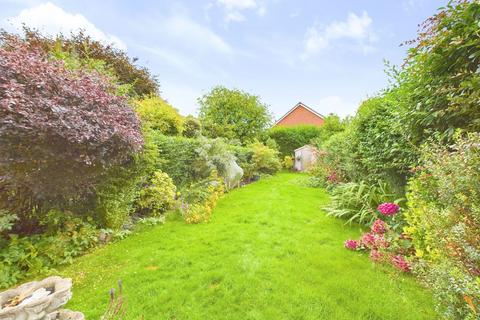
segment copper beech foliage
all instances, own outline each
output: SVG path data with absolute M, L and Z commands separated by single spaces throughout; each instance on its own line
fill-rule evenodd
M 136 65 L 138 58 L 130 58 L 127 53 L 112 46 L 95 40 L 83 31 L 71 34 L 67 36 L 60 34 L 54 37 L 45 36 L 36 30 L 24 26 L 24 38 L 30 45 L 41 47 L 47 54 L 59 47 L 66 52 L 74 53 L 81 59 L 94 59 L 103 61 L 107 67 L 111 68 L 117 78 L 118 84 L 132 84 L 133 94 L 140 97 L 143 96 L 159 94 L 159 84 L 156 76 L 152 75 L 149 70 L 144 67 Z
M 108 166 L 124 164 L 132 159 L 132 154 L 140 150 L 143 143 L 139 121 L 125 99 L 114 95 L 115 89 L 108 79 L 100 74 L 66 69 L 61 61 L 49 59 L 42 49 L 29 45 L 17 37 L 4 33 L 0 39 L 0 203 L 11 208 L 21 205 L 54 205 L 70 202 L 90 191 Z

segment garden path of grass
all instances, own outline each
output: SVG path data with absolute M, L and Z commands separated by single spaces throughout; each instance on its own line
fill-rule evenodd
M 419 286 L 411 276 L 401 275 L 392 268 L 373 265 L 366 255 L 345 250 L 343 246 L 344 239 L 359 236 L 360 228 L 344 226 L 343 221 L 328 217 L 319 208 L 329 199 L 323 190 L 305 187 L 305 176 L 291 173 L 282 173 L 233 191 L 222 197 L 209 224 L 188 225 L 179 220 L 168 221 L 165 225 L 145 228 L 136 234 L 75 260 L 74 265 L 65 269 L 61 273 L 74 279 L 73 297 L 67 308 L 84 312 L 88 319 L 98 319 L 107 306 L 109 289 L 121 278 L 127 303 L 127 319 L 175 319 L 403 319 L 435 319 L 430 294 Z

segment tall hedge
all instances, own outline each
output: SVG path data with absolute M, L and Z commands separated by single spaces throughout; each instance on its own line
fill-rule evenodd
M 268 131 L 268 136 L 276 141 L 277 145 L 278 145 L 281 156 L 293 155 L 294 150 L 307 144 L 310 144 L 316 138 L 320 136 L 322 131 L 320 127 L 309 125 L 298 125 L 300 126 L 284 127 L 279 127 L 281 126 L 274 127 Z
M 200 140 L 178 136 L 165 136 L 157 133 L 154 138 L 154 143 L 159 151 L 161 159 L 158 165 L 160 170 L 166 173 L 171 177 L 175 184 L 175 185 L 180 187 L 185 186 L 203 177 L 200 175 L 199 170 L 200 162 L 198 149 L 200 148 L 201 144 Z

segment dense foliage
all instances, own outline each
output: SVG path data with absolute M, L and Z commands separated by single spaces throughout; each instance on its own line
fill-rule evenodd
M 225 178 L 228 167 L 233 160 L 244 170 L 244 180 L 248 181 L 255 175 L 268 174 L 272 174 L 278 171 L 281 166 L 277 151 L 268 147 L 260 142 L 256 142 L 246 147 L 228 145 L 221 138 L 213 139 L 202 137 L 195 139 L 176 136 L 177 137 L 170 137 L 158 134 L 155 138 L 155 143 L 161 155 L 158 168 L 169 175 L 177 186 L 181 188 L 189 185 L 195 182 L 207 179 L 214 169 L 220 177 Z
M 458 138 L 454 146 L 433 145 L 424 148 L 422 154 L 422 166 L 409 184 L 408 193 L 409 209 L 406 214 L 406 219 L 409 225 L 406 231 L 413 239 L 416 250 L 416 256 L 421 260 L 416 271 L 431 285 L 442 304 L 440 310 L 450 318 L 463 318 L 474 319 L 480 300 L 480 148 L 480 135 L 476 133 L 464 138 Z
M 415 47 L 411 50 L 404 67 L 398 76 L 399 86 L 409 91 L 404 97 L 408 105 L 403 118 L 410 134 L 409 139 L 414 143 L 422 142 L 436 131 L 445 139 L 451 139 L 456 129 L 460 128 L 469 131 L 480 131 L 480 114 L 478 110 L 478 103 L 480 92 L 480 75 L 478 71 L 480 64 L 480 37 L 478 36 L 480 12 L 480 3 L 476 1 L 450 1 L 447 6 L 425 22 L 422 26 L 418 39 L 414 41 Z
M 403 197 L 408 188 L 407 210 L 395 223 L 405 229 L 395 229 L 398 238 L 407 239 L 414 246 L 407 250 L 397 247 L 398 253 L 411 255 L 404 263 L 397 257 L 394 262 L 400 265 L 410 264 L 412 269 L 434 290 L 442 316 L 448 319 L 475 319 L 480 312 L 479 299 L 478 243 L 479 237 L 477 194 L 479 175 L 478 170 L 479 92 L 480 43 L 479 32 L 480 5 L 479 1 L 450 1 L 448 5 L 422 25 L 417 39 L 408 43 L 414 45 L 401 68 L 391 68 L 392 85 L 376 96 L 365 101 L 344 131 L 334 135 L 320 146 L 322 155 L 319 167 L 314 170 L 319 185 L 328 184 L 331 176 L 337 180 L 333 190 L 334 198 L 328 209 L 331 214 L 348 218 L 365 216 L 369 219 L 359 221 L 370 227 L 375 214 L 365 214 L 365 208 L 373 209 L 375 203 L 386 199 L 376 197 L 377 189 L 363 188 L 364 192 L 355 193 L 361 185 L 369 186 L 380 183 L 390 189 L 394 200 Z
M 63 220 L 62 224 L 56 226 L 63 230 L 47 235 L 32 235 L 28 237 L 20 237 L 17 235 L 12 235 L 7 239 L 0 239 L 0 274 L 0 288 L 8 287 L 26 278 L 35 276 L 47 272 L 53 267 L 60 265 L 71 263 L 73 258 L 96 246 L 99 243 L 98 232 L 94 226 L 83 224 L 81 220 L 70 217 L 69 221 Z M 1 242 L 8 242 L 8 250 L 2 248 L 7 245 Z
M 112 45 L 103 43 L 93 39 L 88 35 L 81 31 L 67 36 L 63 35 L 59 35 L 53 38 L 45 36 L 34 30 L 25 28 L 25 41 L 31 45 L 36 47 L 40 47 L 47 54 L 60 51 L 75 55 L 80 64 L 85 67 L 93 60 L 100 61 L 109 71 L 110 69 L 117 79 L 119 85 L 126 85 L 130 87 L 129 96 L 145 96 L 159 93 L 159 85 L 155 76 L 152 76 L 148 69 L 136 65 L 138 58 L 131 58 L 123 51 L 116 48 Z
M 260 134 L 271 124 L 271 116 L 266 105 L 260 101 L 260 97 L 235 89 L 228 89 L 219 85 L 197 100 L 200 106 L 200 111 L 199 118 L 202 124 L 203 133 L 208 137 L 222 137 L 231 140 L 240 141 L 243 145 L 251 142 L 260 136 Z
M 319 129 L 318 136 L 313 139 L 312 143 L 320 148 L 325 142 L 329 140 L 330 137 L 340 132 L 343 132 L 350 120 L 349 118 L 341 120 L 338 115 L 334 114 L 330 114 L 324 117 L 324 121 L 322 125 Z
M 374 220 L 378 218 L 377 207 L 380 203 L 398 201 L 395 196 L 388 188 L 386 184 L 379 181 L 377 183 L 370 185 L 364 182 L 358 183 L 352 182 L 341 184 L 332 190 L 331 202 L 326 208 L 328 214 L 336 217 L 345 219 L 350 223 L 354 222 L 366 225 L 370 225 Z
M 40 206 L 46 208 L 67 206 L 89 193 L 109 167 L 124 164 L 132 159 L 132 153 L 139 151 L 143 143 L 138 119 L 125 100 L 111 93 L 114 88 L 101 74 L 66 69 L 61 61 L 50 61 L 42 51 L 13 36 L 4 35 L 1 39 L 0 59 L 0 171 L 1 205 L 13 210 Z
M 276 150 L 269 147 L 259 142 L 255 142 L 249 146 L 252 150 L 252 156 L 253 172 L 258 175 L 263 174 L 273 174 L 281 169 L 281 163 Z
M 199 120 L 194 117 L 190 115 L 184 118 L 183 129 L 183 136 L 184 136 L 188 138 L 193 138 L 199 136 L 201 133 L 201 125 Z
M 183 117 L 179 114 L 177 110 L 170 105 L 160 97 L 156 96 L 149 96 L 135 102 L 135 110 L 139 116 L 143 124 L 148 128 L 166 135 L 178 135 L 182 133 L 183 129 Z
M 204 166 L 198 163 L 200 161 L 197 150 L 201 145 L 199 140 L 195 139 L 176 136 L 172 137 L 156 134 L 154 138 L 155 144 L 161 155 L 160 161 L 157 168 L 168 174 L 173 179 L 174 183 L 177 187 L 182 187 L 188 185 L 194 181 L 203 179 L 209 174 L 205 172 Z
M 210 174 L 207 178 L 192 184 L 187 188 L 184 189 L 181 195 L 181 213 L 187 223 L 194 224 L 209 221 L 213 210 L 219 198 L 224 192 L 224 187 L 223 182 L 217 174 L 217 170 L 212 170 Z
M 297 125 L 299 126 L 286 127 L 276 126 L 268 131 L 268 136 L 274 140 L 277 144 L 281 155 L 284 156 L 293 156 L 294 150 L 307 144 L 310 144 L 316 138 L 320 137 L 321 128 L 316 126 L 310 125 Z
M 163 214 L 174 207 L 175 201 L 176 188 L 171 178 L 165 173 L 160 171 L 156 171 L 148 182 L 148 184 L 141 189 L 139 194 L 138 205 L 142 215 L 151 216 L 159 216 Z
M 302 125 L 283 127 L 285 126 L 275 126 L 267 132 L 268 136 L 275 141 L 282 156 L 293 156 L 294 150 L 305 145 L 310 144 L 318 146 L 322 145 L 325 142 L 333 135 L 344 130 L 345 126 L 345 121 L 342 121 L 337 115 L 331 114 L 324 118 L 324 123 L 321 127 L 310 125 Z

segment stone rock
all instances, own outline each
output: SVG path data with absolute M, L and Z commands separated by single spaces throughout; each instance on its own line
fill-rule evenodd
M 67 309 L 64 309 L 57 311 L 46 316 L 44 320 L 85 320 L 83 313 L 69 310 Z
M 66 304 L 72 295 L 71 291 L 72 283 L 71 279 L 66 279 L 56 276 L 52 276 L 40 281 L 35 281 L 24 284 L 16 288 L 5 291 L 0 294 L 0 320 L 32 320 L 55 319 L 47 317 L 51 314 L 57 312 L 59 308 Z M 59 319 L 71 319 L 69 318 L 58 318 Z M 74 319 L 83 319 L 81 318 L 71 318 Z M 15 303 L 10 302 L 15 301 Z

